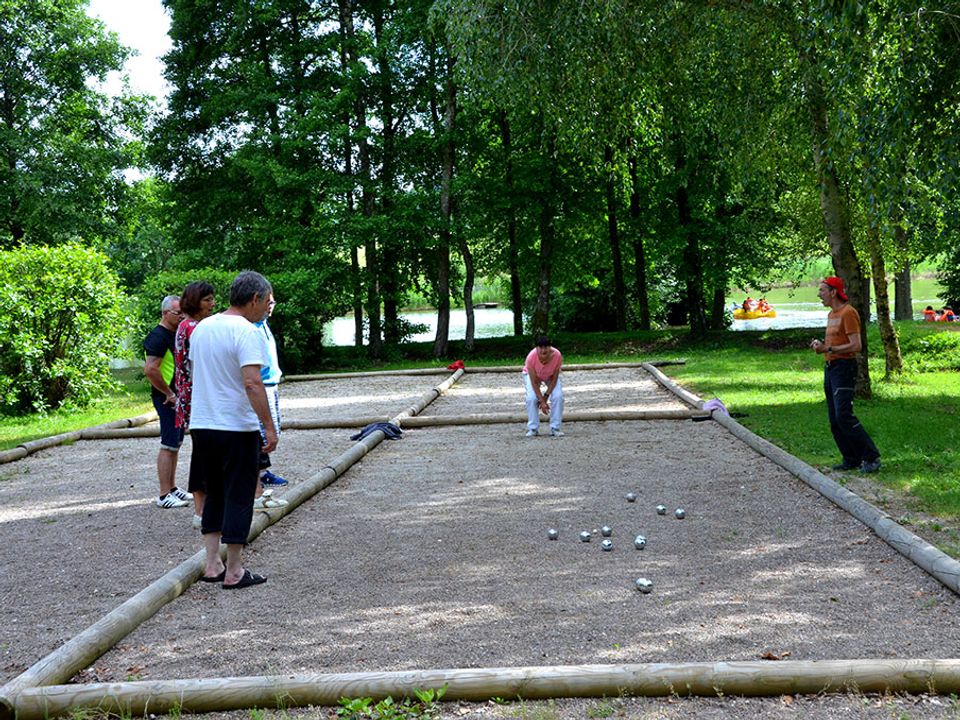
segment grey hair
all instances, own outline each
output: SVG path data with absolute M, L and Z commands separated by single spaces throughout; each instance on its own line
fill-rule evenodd
M 168 295 L 163 298 L 161 305 L 161 312 L 165 312 L 171 310 L 175 302 L 179 302 L 179 295 Z
M 242 307 L 246 305 L 256 296 L 266 298 L 273 290 L 272 285 L 263 275 L 254 271 L 243 271 L 236 276 L 231 285 L 229 297 L 230 305 L 234 307 Z

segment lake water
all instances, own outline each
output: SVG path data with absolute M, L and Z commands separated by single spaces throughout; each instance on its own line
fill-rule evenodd
M 798 303 L 782 303 L 775 306 L 777 317 L 751 320 L 734 320 L 731 329 L 735 331 L 758 331 L 808 327 L 812 328 L 825 327 L 827 311 L 818 301 Z M 510 309 L 498 308 L 476 308 L 475 313 L 475 338 L 483 338 L 508 336 L 513 334 L 513 317 Z M 352 316 L 337 317 L 324 327 L 324 345 L 348 346 L 354 343 L 354 324 Z M 413 311 L 400 314 L 408 322 L 426 325 L 428 329 L 411 337 L 413 342 L 431 342 L 435 339 L 437 319 L 436 311 Z M 466 312 L 462 309 L 450 309 L 450 340 L 464 340 L 466 331 Z M 918 300 L 914 302 L 915 308 L 929 304 L 939 307 L 938 300 Z M 915 313 L 915 319 L 921 319 L 920 313 Z
M 484 338 L 513 335 L 513 314 L 511 310 L 500 308 L 476 308 L 474 312 L 475 326 L 475 338 Z M 336 318 L 324 327 L 324 345 L 347 346 L 354 344 L 354 319 L 351 315 Z M 411 342 L 433 342 L 436 336 L 437 318 L 437 311 L 411 311 L 401 313 L 401 317 L 409 322 L 427 326 L 427 330 L 410 337 Z M 449 340 L 464 340 L 466 335 L 466 311 L 462 309 L 450 309 Z
M 776 305 L 777 318 L 759 318 L 752 320 L 733 320 L 731 329 L 735 331 L 753 331 L 807 327 L 825 327 L 827 311 L 820 302 L 814 303 L 784 303 Z

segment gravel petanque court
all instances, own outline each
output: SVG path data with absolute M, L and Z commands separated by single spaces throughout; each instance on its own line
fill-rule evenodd
M 265 585 L 234 593 L 198 582 L 93 664 L 78 680 L 162 679 L 445 668 L 782 659 L 955 658 L 959 640 L 957 597 L 872 534 L 867 528 L 715 423 L 684 420 L 567 423 L 564 438 L 524 438 L 523 395 L 518 373 L 467 374 L 422 414 L 442 416 L 516 412 L 518 423 L 409 429 L 401 441 L 384 441 L 338 480 L 259 537 L 247 551 L 247 565 L 269 577 Z M 0 468 L 0 659 L 0 680 L 7 681 L 201 548 L 188 511 L 153 508 L 157 439 L 82 441 L 45 451 Z M 809 699 L 615 699 L 615 710 L 625 717 L 899 717 L 943 717 L 947 698 L 872 699 L 857 695 Z M 281 391 L 285 418 L 394 416 L 447 376 L 386 376 L 284 384 Z M 566 410 L 684 408 L 640 368 L 565 372 Z M 351 445 L 349 429 L 284 432 L 273 463 L 293 484 L 307 479 Z M 516 717 L 517 706 L 448 704 L 445 716 Z M 559 717 L 583 717 L 598 701 L 560 700 L 542 708 Z M 601 551 L 599 527 L 612 527 L 613 551 Z M 186 442 L 178 475 L 185 485 L 190 442 Z M 634 589 L 640 575 L 655 583 L 649 595 Z M 633 538 L 645 534 L 646 549 L 635 550 Z M 583 529 L 595 533 L 589 544 L 577 539 Z

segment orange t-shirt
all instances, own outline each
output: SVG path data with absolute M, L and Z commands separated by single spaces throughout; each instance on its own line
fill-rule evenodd
M 852 305 L 846 304 L 836 310 L 828 312 L 827 324 L 825 336 L 825 344 L 829 347 L 848 344 L 848 335 L 858 335 L 860 331 L 860 319 L 857 311 Z M 852 359 L 856 357 L 856 353 L 851 352 L 843 353 L 832 353 L 825 353 L 825 360 L 830 361 L 838 359 Z

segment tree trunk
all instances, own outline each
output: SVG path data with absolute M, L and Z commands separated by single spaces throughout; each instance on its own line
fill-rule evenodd
M 393 209 L 393 197 L 395 188 L 396 148 L 396 133 L 393 89 L 393 69 L 390 63 L 391 57 L 384 33 L 386 4 L 374 3 L 371 12 L 376 45 L 377 79 L 381 128 L 381 163 L 379 176 L 380 184 L 380 205 L 382 214 L 389 219 Z M 384 314 L 383 330 L 385 344 L 397 344 L 402 338 L 399 320 L 399 282 L 400 250 L 393 238 L 386 234 L 380 238 L 381 261 L 378 267 Z
M 858 358 L 858 373 L 856 393 L 859 397 L 868 398 L 871 394 L 868 360 L 867 326 L 870 319 L 869 284 L 863 277 L 860 264 L 851 239 L 847 201 L 841 189 L 834 163 L 828 155 L 829 139 L 827 102 L 817 72 L 816 60 L 807 52 L 801 50 L 801 58 L 805 66 L 804 81 L 811 124 L 811 132 L 814 161 L 819 183 L 821 209 L 835 273 L 844 280 L 850 301 L 861 317 L 861 337 L 863 349 Z
M 908 235 L 902 226 L 898 225 L 895 228 L 895 241 L 900 251 L 905 258 L 902 269 L 895 276 L 895 320 L 900 321 L 908 321 L 913 319 L 911 268 L 910 262 L 906 255 L 908 247 Z
M 555 228 L 554 209 L 552 198 L 544 197 L 541 206 L 539 226 L 540 240 L 538 283 L 538 293 L 532 319 L 532 332 L 535 337 L 546 334 L 549 328 L 550 293 L 552 279 L 552 258 L 555 240 Z
M 439 297 L 437 334 L 434 345 L 434 357 L 444 357 L 448 351 L 450 312 L 450 249 L 454 203 L 452 195 L 452 183 L 455 166 L 455 150 L 454 137 L 456 110 L 456 87 L 454 83 L 453 72 L 454 59 L 448 49 L 446 61 L 445 94 L 445 109 L 442 128 L 444 137 L 442 145 L 441 204 L 441 225 L 438 276 L 439 283 L 438 290 Z M 472 317 L 472 308 L 468 309 L 468 347 L 472 347 L 472 338 L 469 334 Z
M 538 293 L 532 320 L 532 332 L 534 336 L 547 334 L 549 330 L 550 296 L 552 277 L 553 254 L 556 238 L 555 214 L 556 180 L 555 137 L 549 136 L 545 144 L 544 157 L 548 165 L 548 179 L 547 188 L 541 199 L 539 225 L 540 245 L 538 271 Z
M 638 305 L 639 321 L 639 330 L 650 331 L 651 323 L 647 285 L 645 251 L 642 232 L 640 226 L 640 196 L 638 176 L 638 159 L 634 154 L 629 161 L 629 168 L 631 180 L 630 215 L 633 238 L 635 294 Z
M 363 306 L 363 281 L 362 272 L 359 262 L 359 255 L 358 248 L 352 246 L 351 251 L 351 262 L 352 300 L 354 323 L 354 346 L 358 348 L 363 347 L 363 323 L 364 319 Z
M 879 230 L 875 225 L 867 230 L 867 242 L 870 254 L 874 288 L 876 296 L 877 320 L 885 357 L 885 374 L 884 379 L 889 379 L 892 375 L 901 373 L 903 368 L 902 358 L 897 333 L 890 316 L 890 306 L 887 286 L 885 266 L 879 234 Z
M 707 332 L 707 323 L 704 309 L 705 304 L 701 255 L 697 235 L 697 230 L 693 222 L 685 180 L 681 181 L 675 192 L 675 199 L 678 215 L 678 223 L 682 229 L 686 242 L 683 252 L 683 272 L 686 294 L 686 307 L 691 334 L 695 337 L 704 337 Z M 687 165 L 684 148 L 679 148 L 675 166 L 679 176 Z
M 507 227 L 509 258 L 509 266 L 511 297 L 511 308 L 513 315 L 513 330 L 515 336 L 521 336 L 523 332 L 522 293 L 519 270 L 519 250 L 517 240 L 517 230 L 516 213 L 514 205 L 514 183 L 511 129 L 506 111 L 500 109 L 497 114 L 497 121 L 500 128 L 504 157 L 504 182 L 509 200 Z
M 613 148 L 607 145 L 604 152 L 604 163 L 608 233 L 611 249 L 614 280 L 614 305 L 616 329 L 620 331 L 626 330 L 626 294 L 616 206 L 616 196 L 614 180 L 613 155 Z
M 475 314 L 473 300 L 473 289 L 475 281 L 475 264 L 465 236 L 461 233 L 458 237 L 460 251 L 465 265 L 465 274 L 463 296 L 466 316 L 465 345 L 466 350 L 471 351 L 475 348 Z
M 448 228 L 442 228 L 440 232 L 439 245 L 437 249 L 437 293 L 438 297 L 437 318 L 437 327 L 433 349 L 433 355 L 438 358 L 447 356 L 449 346 L 450 304 L 450 234 Z
M 378 359 L 383 356 L 383 348 L 380 317 L 380 299 L 378 275 L 378 251 L 376 239 L 370 234 L 365 244 L 366 276 L 365 280 L 366 292 L 365 301 L 369 325 L 368 332 L 368 353 L 371 358 Z M 353 105 L 354 124 L 356 131 L 354 135 L 357 139 L 357 157 L 359 168 L 357 179 L 361 189 L 361 212 L 365 218 L 371 218 L 375 211 L 375 198 L 371 189 L 372 182 L 371 177 L 370 149 L 366 137 L 367 132 L 366 109 L 363 94 L 357 91 Z M 338 0 L 338 12 L 343 44 L 345 48 L 346 62 L 351 66 L 357 66 L 358 60 L 354 37 L 353 6 L 351 0 Z M 355 310 L 355 324 L 358 317 Z

